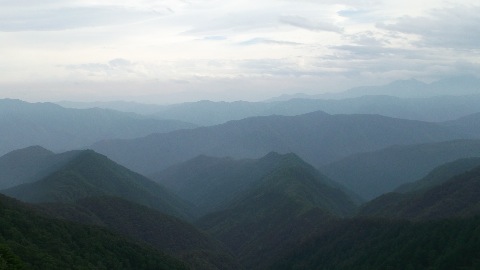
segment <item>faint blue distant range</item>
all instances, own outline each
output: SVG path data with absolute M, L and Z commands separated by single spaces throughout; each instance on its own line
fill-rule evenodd
M 405 81 L 397 81 L 385 86 L 355 88 L 342 93 L 334 94 L 310 95 L 302 94 L 288 95 L 262 102 L 237 101 L 233 102 L 215 102 L 206 100 L 168 105 L 157 105 L 128 102 L 95 102 L 91 103 L 61 102 L 61 106 L 80 108 L 87 108 L 98 107 L 138 113 L 161 119 L 173 119 L 205 126 L 220 124 L 233 120 L 239 120 L 249 117 L 275 115 L 298 115 L 320 110 L 332 114 L 378 114 L 391 117 L 414 120 L 429 121 L 447 121 L 471 114 L 480 112 L 480 80 L 472 77 L 466 77 L 440 81 L 428 84 L 413 80 Z
M 480 94 L 480 78 L 466 75 L 464 76 L 445 78 L 429 83 L 425 83 L 416 79 L 404 80 L 398 80 L 385 85 L 375 86 L 364 86 L 352 88 L 342 92 L 334 93 L 329 93 L 314 95 L 308 95 L 296 94 L 291 96 L 285 95 L 268 100 L 269 101 L 282 101 L 297 97 L 305 98 L 338 99 L 358 97 L 368 95 L 385 95 L 404 98 L 421 98 L 446 95 L 455 95 L 459 96 L 464 95 L 473 95 Z

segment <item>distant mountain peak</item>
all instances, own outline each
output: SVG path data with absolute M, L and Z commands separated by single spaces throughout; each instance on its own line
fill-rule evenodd
M 27 154 L 30 155 L 39 156 L 50 155 L 54 154 L 53 152 L 43 147 L 38 145 L 33 145 L 35 146 L 31 146 L 24 148 L 16 150 L 14 150 L 4 155 L 5 157 L 10 156 L 15 156 L 19 155 L 22 156 Z

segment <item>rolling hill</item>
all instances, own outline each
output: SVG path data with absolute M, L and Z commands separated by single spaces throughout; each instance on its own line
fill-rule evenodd
M 468 137 L 467 136 L 436 124 L 418 121 L 396 119 L 377 115 L 331 115 L 321 112 L 315 112 L 298 116 L 273 116 L 249 118 L 242 120 L 229 122 L 221 125 L 184 130 L 161 134 L 155 134 L 141 138 L 129 140 L 106 140 L 93 145 L 92 149 L 135 171 L 149 175 L 174 164 L 188 160 L 202 154 L 210 156 L 229 156 L 235 158 L 257 158 L 263 156 L 272 151 L 283 153 L 294 152 L 311 164 L 320 166 L 355 153 L 378 150 L 396 144 L 412 144 L 426 142 L 435 142 Z
M 101 196 L 116 196 L 144 205 L 157 209 L 162 212 L 173 215 L 185 218 L 190 216 L 189 210 L 189 206 L 180 199 L 161 186 L 143 176 L 129 170 L 115 163 L 104 156 L 96 153 L 91 150 L 86 150 L 82 151 L 76 151 L 77 155 L 63 166 L 42 179 L 35 182 L 21 185 L 1 191 L 3 193 L 26 202 L 38 203 L 39 202 L 74 202 L 83 198 Z
M 135 138 L 157 132 L 167 132 L 175 130 L 194 127 L 194 125 L 173 120 L 160 120 L 134 114 L 102 109 L 68 109 L 52 103 L 29 103 L 18 100 L 2 99 L 0 103 L 0 124 L 2 128 L 0 132 L 0 154 L 4 154 L 10 151 L 34 145 L 38 145 L 56 151 L 62 151 L 81 148 L 103 139 L 120 138 Z

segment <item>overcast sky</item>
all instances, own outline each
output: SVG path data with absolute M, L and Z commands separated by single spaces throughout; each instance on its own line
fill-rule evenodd
M 414 78 L 428 82 L 442 77 L 469 74 L 480 74 L 480 5 L 477 0 L 343 0 L 259 0 L 104 0 L 100 1 L 78 0 L 0 0 L 0 98 L 17 98 L 33 101 L 81 100 L 85 101 L 122 99 L 153 103 L 168 103 L 203 99 L 220 100 L 259 100 L 282 94 L 301 92 L 311 94 L 343 90 L 354 86 L 383 84 L 394 80 Z

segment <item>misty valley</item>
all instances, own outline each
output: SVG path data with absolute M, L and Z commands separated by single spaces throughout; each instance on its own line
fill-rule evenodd
M 0 99 L 0 269 L 259 269 L 480 269 L 480 110 L 479 79 L 469 77 L 470 89 L 456 80 L 427 84 L 410 81 L 396 82 L 379 87 L 353 89 L 335 96 L 283 96 L 259 102 L 224 102 L 204 101 L 159 105 L 125 102 L 84 102 L 32 103 L 15 99 Z M 447 86 L 470 91 L 438 95 Z M 417 96 L 394 96 L 396 92 L 408 93 L 414 87 Z

